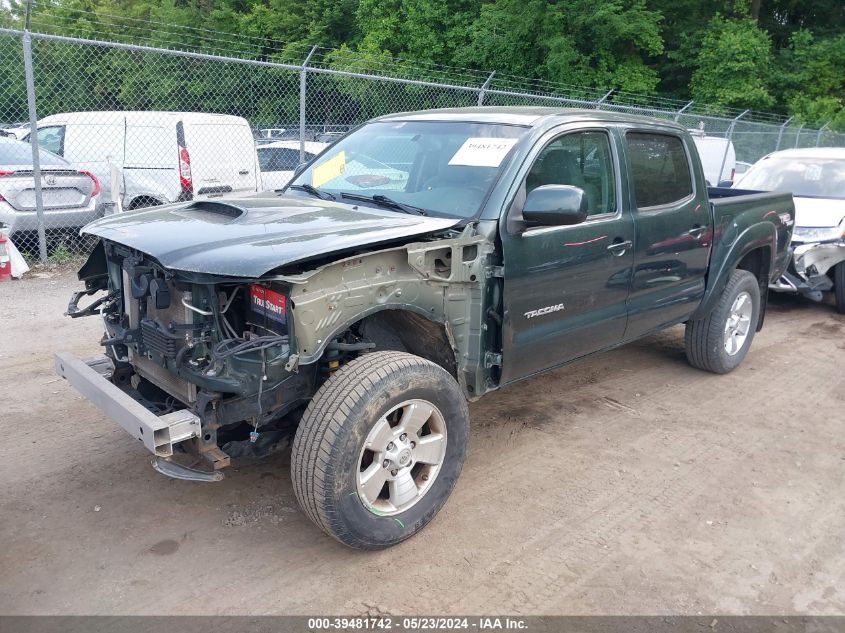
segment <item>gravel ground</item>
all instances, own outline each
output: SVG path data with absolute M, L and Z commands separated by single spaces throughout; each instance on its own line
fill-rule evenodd
M 417 614 L 421 613 L 612 614 L 845 614 L 845 319 L 828 306 L 777 297 L 744 365 L 726 377 L 690 369 L 683 355 L 682 327 L 497 392 L 472 406 L 471 451 L 454 495 L 436 520 L 418 536 L 386 552 L 362 553 L 344 548 L 313 527 L 298 509 L 290 486 L 288 454 L 234 465 L 223 482 L 204 484 L 170 480 L 152 471 L 147 454 L 133 440 L 53 374 L 51 353 L 63 349 L 86 357 L 98 352 L 99 325 L 94 318 L 73 321 L 61 315 L 76 281 L 67 271 L 0 285 L 0 475 L 0 614 Z

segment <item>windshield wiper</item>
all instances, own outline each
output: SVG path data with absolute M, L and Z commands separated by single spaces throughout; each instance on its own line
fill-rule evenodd
M 401 211 L 410 214 L 427 216 L 428 212 L 423 208 L 399 202 L 380 194 L 369 196 L 341 191 L 340 196 L 343 198 L 368 202 L 372 202 L 382 207 Z
M 321 190 L 309 184 L 295 184 L 289 186 L 289 189 L 303 191 L 309 194 L 324 200 L 336 200 L 336 197 L 332 194 Z

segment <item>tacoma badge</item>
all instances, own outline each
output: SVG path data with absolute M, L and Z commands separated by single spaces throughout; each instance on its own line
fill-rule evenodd
M 564 303 L 559 304 L 550 306 L 543 307 L 535 310 L 531 310 L 524 313 L 524 316 L 528 319 L 553 313 L 564 309 Z

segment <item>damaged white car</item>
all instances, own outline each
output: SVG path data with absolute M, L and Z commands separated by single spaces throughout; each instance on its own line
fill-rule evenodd
M 809 148 L 775 152 L 760 160 L 735 184 L 735 188 L 793 192 L 796 210 L 796 216 L 793 237 L 793 255 L 789 268 L 771 288 L 776 291 L 797 293 L 817 301 L 822 300 L 824 291 L 834 291 L 837 311 L 845 314 L 845 148 Z

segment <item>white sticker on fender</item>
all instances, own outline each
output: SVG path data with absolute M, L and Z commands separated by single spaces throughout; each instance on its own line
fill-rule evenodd
M 510 150 L 516 143 L 518 139 L 508 138 L 468 138 L 449 161 L 449 165 L 488 167 L 498 167 Z

